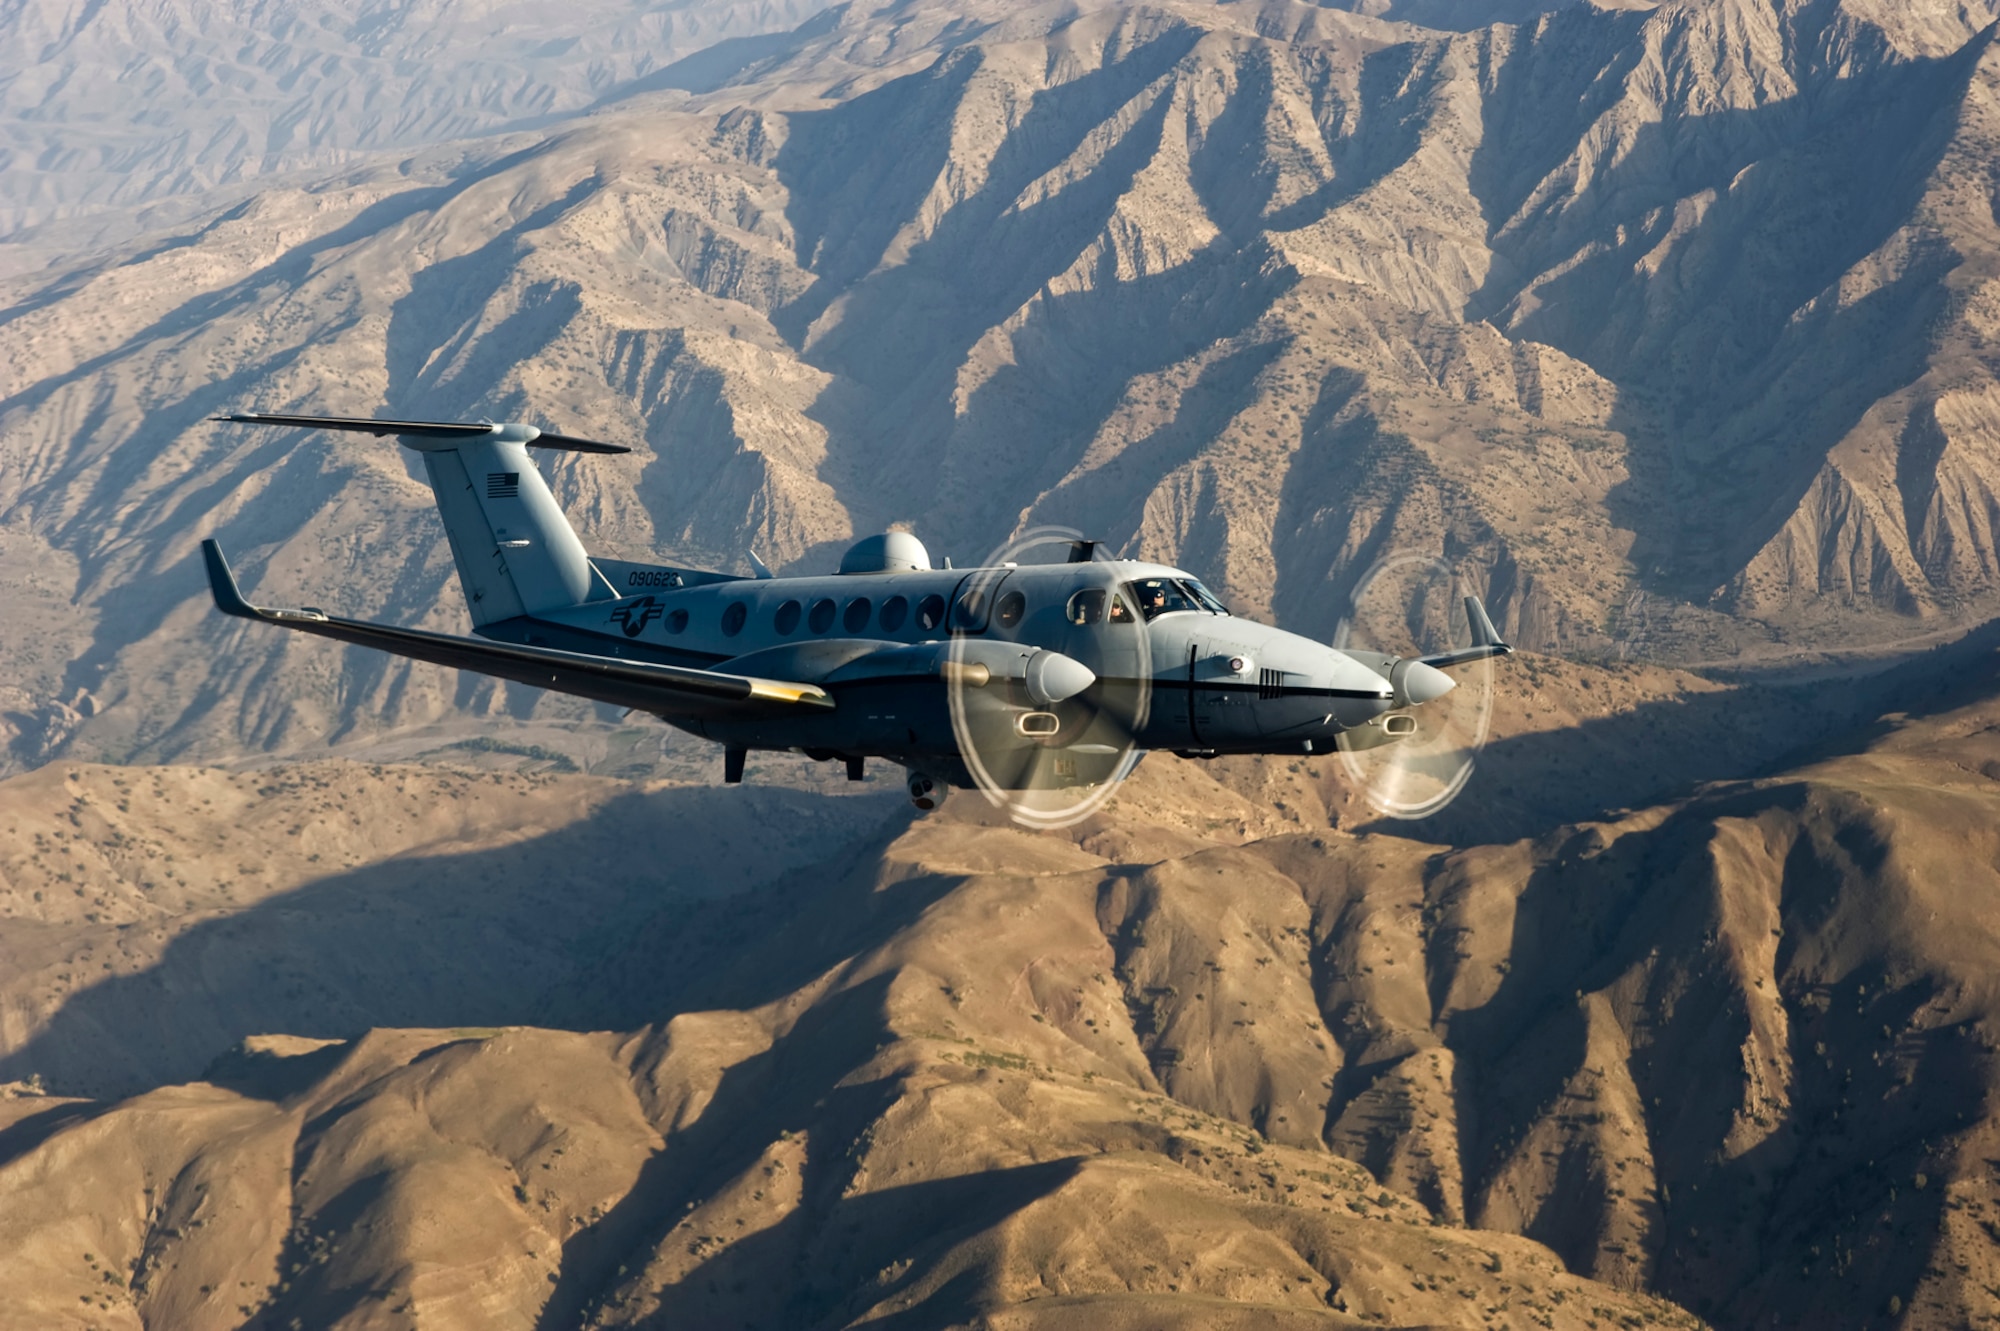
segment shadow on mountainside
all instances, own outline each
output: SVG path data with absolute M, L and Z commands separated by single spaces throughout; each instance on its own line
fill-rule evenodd
M 1703 783 L 1761 774 L 1812 743 L 1845 730 L 1861 719 L 1849 689 L 1820 694 L 1804 689 L 1767 689 L 1750 687 L 1641 704 L 1626 711 L 1494 741 L 1482 751 L 1467 789 L 1446 810 L 1417 821 L 1383 820 L 1367 823 L 1367 830 L 1449 845 L 1500 843 L 1539 836 L 1564 823 L 1595 819 L 1684 796 Z
M 1723 790 L 1609 846 L 1590 831 L 1549 846 L 1515 900 L 1503 978 L 1489 1000 L 1445 1017 L 1446 1038 L 1481 1109 L 1463 1138 L 1467 1214 L 1478 1224 L 1523 1165 L 1519 1147 L 1547 1120 L 1589 1129 L 1556 1145 L 1552 1184 L 1519 1231 L 1552 1247 L 1575 1272 L 1592 1273 L 1606 1260 L 1604 1215 L 1622 1203 L 1638 1212 L 1656 1290 L 1726 1325 L 1760 1325 L 1778 1308 L 1789 1325 L 1815 1323 L 1802 1309 L 1837 1317 L 1840 1297 L 1825 1281 L 1837 1247 L 1862 1248 L 1879 1215 L 1898 1232 L 1935 1233 L 1947 1198 L 1920 1181 L 1948 1152 L 1943 1145 L 1984 1114 L 1991 1054 L 1965 1020 L 1930 1025 L 1923 1010 L 1953 1005 L 1953 965 L 1910 966 L 1891 929 L 1869 937 L 1848 934 L 1839 917 L 1901 890 L 1868 861 L 1867 800 L 1845 807 L 1800 781 Z M 1913 1288 L 1933 1255 L 1920 1244 L 1889 1244 L 1851 1278 L 1884 1290 Z M 1729 827 L 1796 829 L 1798 836 L 1768 864 L 1734 850 Z M 1640 1120 L 1621 1124 L 1603 1075 L 1610 1062 L 1625 1063 Z M 1624 1152 L 1643 1153 L 1651 1170 L 1645 1189 L 1612 1168 Z M 1785 1071 L 1775 1091 L 1760 1060 L 1769 1056 Z M 1769 935 L 1782 938 L 1770 963 L 1754 961 Z M 1746 973 L 1765 963 L 1774 984 Z
M 400 858 L 340 873 L 185 930 L 145 969 L 105 979 L 68 997 L 36 1036 L 0 1060 L 0 1081 L 39 1075 L 58 1093 L 123 1094 L 190 1079 L 248 1035 L 277 1031 L 308 1037 L 347 1038 L 374 1027 L 487 1027 L 519 1024 L 588 1030 L 631 1028 L 690 1007 L 749 1006 L 787 992 L 876 935 L 894 932 L 927 898 L 909 884 L 875 894 L 866 872 L 913 815 L 871 800 L 843 828 L 817 795 L 766 789 L 751 821 L 772 847 L 744 849 L 747 870 L 690 882 L 676 867 L 686 862 L 685 839 L 723 821 L 716 805 L 746 792 L 693 787 L 624 796 L 577 823 L 536 839 L 464 854 Z M 748 976 L 735 970 L 736 950 L 757 935 L 783 937 L 789 950 Z M 789 915 L 821 906 L 830 890 L 844 895 L 833 926 L 788 931 Z M 771 870 L 776 864 L 856 866 L 861 878 L 813 867 Z
M 718 1315 L 741 1308 L 744 1295 L 772 1270 L 804 1265 L 808 1275 L 790 1290 L 769 1326 L 839 1325 L 908 1293 L 923 1279 L 933 1277 L 951 1249 L 1000 1229 L 1006 1220 L 1059 1190 L 1081 1171 L 1082 1157 L 1073 1157 L 888 1188 L 844 1198 L 828 1193 L 797 1209 L 778 1224 L 728 1248 L 689 1272 L 672 1292 L 700 1307 L 707 1301 Z M 969 1263 L 911 1306 L 869 1320 L 884 1331 L 906 1331 L 974 1325 L 995 1300 L 991 1276 Z M 886 1279 L 857 1291 L 842 1272 L 880 1270 Z M 679 1314 L 648 1325 L 684 1325 Z M 563 1324 L 544 1319 L 546 1329 Z
M 1262 272 L 1261 250 L 1239 256 L 1220 238 L 1187 261 L 1108 281 L 1119 256 L 1101 255 L 1102 274 L 1080 278 L 1058 295 L 1051 287 L 1106 230 L 1138 174 L 1158 154 L 1174 91 L 1164 79 L 1201 38 L 1199 30 L 1177 25 L 1138 42 L 1116 62 L 1035 94 L 1020 124 L 1004 134 L 976 191 L 943 211 L 897 264 L 884 262 L 950 163 L 953 129 L 980 56 L 969 50 L 829 111 L 794 116 L 775 167 L 788 192 L 799 261 L 817 281 L 773 321 L 807 360 L 853 388 L 807 412 L 830 430 L 822 476 L 843 493 L 879 494 L 886 511 L 931 508 L 933 525 L 970 527 L 990 544 L 1002 539 L 1019 514 L 994 511 L 994 494 L 1034 495 L 1065 477 L 1132 375 L 1169 364 L 1249 325 L 1281 279 Z M 1086 135 L 1128 111 L 1118 140 L 1059 187 L 1036 193 L 1036 184 L 1080 151 Z M 1018 316 L 1005 356 L 976 354 L 975 347 Z M 968 357 L 992 361 L 992 374 L 971 385 L 961 380 Z M 885 157 L 878 145 L 908 127 L 907 150 Z M 1118 334 L 1136 325 L 1158 330 L 1138 344 Z
M 813 39 L 834 32 L 847 6 L 841 5 L 824 10 L 791 30 L 726 38 L 617 87 L 599 98 L 590 108 L 593 112 L 646 94 L 666 90 L 708 93 L 738 81 L 761 65 L 769 65 L 796 53 Z
M 818 1000 L 770 1049 L 728 1066 L 702 1115 L 673 1134 L 672 1148 L 651 1156 L 631 1189 L 598 1221 L 565 1242 L 560 1279 L 537 1325 L 547 1329 L 574 1325 L 629 1266 L 639 1272 L 696 1204 L 750 1170 L 773 1142 L 798 1132 L 833 1141 L 860 1140 L 903 1093 L 895 1076 L 853 1079 L 891 1035 L 884 1010 L 893 977 L 885 975 Z M 843 1307 L 855 1296 L 846 1272 L 901 1269 L 897 1277 L 862 1290 L 869 1305 L 891 1296 L 946 1249 L 1069 1181 L 1081 1162 L 1073 1158 L 854 1196 L 845 1195 L 852 1162 L 846 1154 L 814 1152 L 803 1160 L 800 1205 L 783 1220 L 691 1268 L 667 1293 L 684 1315 L 691 1305 L 732 1324 L 783 1289 L 786 1306 L 762 1308 L 754 1320 L 763 1325 L 805 1325 Z M 939 1291 L 951 1314 L 923 1324 L 957 1324 L 973 1310 L 963 1300 Z M 775 1271 L 793 1271 L 790 1283 L 770 1280 Z M 865 1311 L 865 1305 L 846 1307 L 842 1320 Z
M 1511 138 L 1489 138 L 1475 154 L 1470 179 L 1486 208 L 1496 263 L 1469 308 L 1514 335 L 1548 343 L 1589 364 L 1621 388 L 1614 426 L 1631 440 L 1630 477 L 1608 497 L 1615 520 L 1637 536 L 1630 558 L 1644 586 L 1701 605 L 1795 515 L 1833 445 L 1859 426 L 1870 409 L 1920 378 L 1933 351 L 1932 329 L 1951 297 L 1943 278 L 1962 260 L 1939 232 L 1908 227 L 1950 147 L 1973 75 L 1993 35 L 1991 30 L 1951 56 L 1881 65 L 1850 79 L 1817 79 L 1802 96 L 1753 109 L 1683 116 L 1642 126 L 1614 161 L 1599 163 L 1581 187 L 1534 203 L 1531 193 L 1558 165 L 1545 150 L 1527 169 L 1516 165 L 1522 147 Z M 1901 275 L 1845 293 L 1842 279 L 1909 228 Z M 1503 67 L 1495 101 L 1516 108 L 1542 93 L 1530 61 Z M 1569 127 L 1571 115 L 1509 120 Z M 1560 130 L 1547 139 L 1551 149 L 1578 142 Z

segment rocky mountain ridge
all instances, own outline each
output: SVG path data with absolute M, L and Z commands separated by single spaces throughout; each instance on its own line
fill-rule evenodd
M 1450 846 L 1325 829 L 1310 770 L 1150 760 L 1108 813 L 1065 836 L 1002 827 L 975 797 L 920 820 L 893 802 L 742 789 L 615 793 L 595 779 L 326 764 L 235 776 L 178 769 L 54 767 L 0 784 L 0 947 L 47 956 L 7 998 L 10 1015 L 52 981 L 61 1001 L 5 1029 L 0 1073 L 43 1089 L 0 1101 L 0 1288 L 53 1323 L 356 1325 L 402 1316 L 453 1325 L 847 1325 L 872 1315 L 919 1325 L 1694 1325 L 1669 1297 L 1718 1326 L 1961 1327 L 1991 1312 L 1996 1022 L 1991 988 L 2000 726 L 1989 677 L 1950 671 L 1804 766 L 1510 843 Z M 584 935 L 538 936 L 528 971 L 509 922 L 547 919 L 551 892 L 583 904 Z M 676 870 L 643 850 L 705 800 L 703 863 Z M 231 840 L 292 821 L 296 851 L 247 873 Z M 293 1033 L 250 1040 L 186 1085 L 204 1058 L 276 1015 Z M 147 1091 L 125 1101 L 72 1099 L 93 1082 Z M 363 1032 L 383 1012 L 422 1028 Z
M 244 405 L 427 416 L 522 415 L 635 445 L 632 457 L 552 463 L 552 479 L 592 549 L 734 564 L 747 545 L 781 566 L 822 567 L 852 534 L 904 521 L 965 563 L 1023 526 L 1056 521 L 1199 572 L 1243 611 L 1328 634 L 1355 579 L 1390 550 L 1431 550 L 1457 563 L 1518 641 L 1546 651 L 1706 662 L 1937 641 L 1994 612 L 1992 363 L 1985 325 L 1995 251 L 1991 31 L 1979 6 L 1690 0 L 1650 10 L 1568 6 L 1526 22 L 1451 33 L 1290 3 L 998 8 L 962 3 L 852 5 L 711 76 L 713 87 L 638 95 L 548 130 L 433 151 L 280 189 L 139 249 L 12 284 L 1 329 L 0 597 L 25 628 L 6 643 L 12 759 L 293 752 L 481 712 L 584 722 L 588 713 L 530 694 L 223 626 L 202 605 L 194 541 L 221 535 L 256 595 L 449 628 L 462 623 L 427 493 L 388 446 L 220 430 L 202 418 Z
M 627 0 L 581 0 L 553 17 L 545 6 L 485 0 L 441 6 L 402 0 L 369 0 L 361 5 L 273 4 L 255 0 L 120 0 L 106 4 L 11 0 L 0 7 L 0 139 L 0 236 L 121 209 L 158 208 L 157 223 L 214 209 L 199 198 L 258 176 L 329 169 L 370 154 L 546 125 L 636 86 L 682 87 L 672 68 L 703 49 L 793 29 L 821 8 L 814 0 L 685 0 L 664 4 Z

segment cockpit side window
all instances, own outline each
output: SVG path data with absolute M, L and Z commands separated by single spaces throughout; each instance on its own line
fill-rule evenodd
M 1069 600 L 1066 613 L 1070 623 L 1079 626 L 1088 626 L 1100 623 L 1104 620 L 1109 594 L 1102 588 L 1086 588 L 1075 593 Z
M 1141 614 L 1149 621 L 1161 614 L 1183 611 L 1196 611 L 1203 608 L 1175 579 L 1162 577 L 1137 580 L 1127 585 L 1127 589 L 1137 602 Z

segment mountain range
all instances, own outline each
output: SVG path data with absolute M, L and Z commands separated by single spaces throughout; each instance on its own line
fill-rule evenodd
M 307 5 L 0 0 L 0 453 L 0 1304 L 50 1326 L 994 1326 L 1965 1327 L 1989 1318 L 2000 1289 L 1993 1006 L 2000 406 L 2000 60 L 1985 0 L 1478 0 L 673 3 Z M 857 535 L 905 525 L 961 566 L 1044 524 L 1192 569 L 1242 613 L 1329 637 L 1370 568 L 1404 551 L 1447 560 L 1523 650 L 1495 670 L 1492 738 L 1465 797 L 1426 823 L 1378 821 L 1331 760 L 1147 760 L 1105 813 L 1063 834 L 1010 828 L 968 791 L 918 820 L 877 770 L 856 788 L 798 755 L 757 755 L 744 788 L 711 790 L 715 753 L 640 718 L 222 619 L 210 607 L 196 546 L 218 537 L 254 598 L 462 633 L 468 624 L 422 474 L 392 442 L 247 429 L 208 418 L 243 408 L 529 421 L 633 449 L 541 463 L 589 548 L 610 557 L 823 571 Z
M 1991 634 L 1950 669 L 1904 677 L 1900 708 L 1794 767 L 1516 841 L 1457 846 L 1331 829 L 1303 764 L 1148 760 L 1111 809 L 1066 835 L 1009 828 L 973 794 L 921 819 L 892 795 L 630 785 L 597 777 L 333 762 L 242 771 L 53 764 L 0 785 L 0 954 L 6 957 L 0 1105 L 0 1291 L 39 1325 L 310 1326 L 1480 1326 L 1965 1327 L 1991 1314 L 1996 1255 L 1994 927 L 2000 752 Z
M 0 553 L 12 760 L 195 757 L 366 742 L 485 711 L 583 723 L 576 709 L 340 649 L 243 635 L 204 608 L 193 542 L 221 536 L 259 596 L 446 628 L 464 623 L 426 492 L 390 446 L 213 427 L 205 417 L 245 406 L 423 417 L 520 416 L 633 446 L 630 457 L 550 463 L 558 493 L 596 551 L 823 568 L 852 536 L 902 522 L 965 563 L 1027 525 L 1061 524 L 1200 573 L 1240 610 L 1325 635 L 1374 561 L 1410 548 L 1449 558 L 1517 642 L 1545 651 L 1695 664 L 1904 649 L 1956 635 L 1994 610 L 1991 282 L 1995 237 L 1990 16 L 1977 4 L 1689 0 L 1648 10 L 1577 5 L 1460 32 L 1290 3 L 1007 6 L 954 2 L 847 4 L 788 34 L 711 46 L 670 81 L 547 124 L 272 178 L 219 212 L 14 276 L 0 300 Z
M 72 248 L 76 220 L 135 211 L 149 224 L 214 210 L 214 196 L 263 176 L 322 171 L 374 153 L 546 125 L 651 80 L 673 85 L 672 66 L 706 48 L 794 28 L 822 7 L 810 0 L 680 0 L 660 5 L 631 0 L 580 0 L 552 23 L 545 7 L 495 0 L 443 5 L 411 0 L 276 4 L 264 0 L 144 1 L 114 4 L 12 0 L 0 5 L 0 105 L 0 235 L 63 221 Z

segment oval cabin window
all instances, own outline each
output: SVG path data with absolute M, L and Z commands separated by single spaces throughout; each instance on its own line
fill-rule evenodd
M 879 621 L 881 630 L 886 633 L 894 633 L 901 629 L 908 617 L 909 606 L 907 598 L 899 595 L 891 597 L 882 604 Z
M 994 612 L 998 624 L 1004 629 L 1012 629 L 1020 623 L 1025 614 L 1025 597 L 1020 591 L 1009 591 L 999 599 Z
M 774 617 L 774 629 L 781 635 L 789 635 L 797 629 L 802 615 L 802 605 L 796 600 L 787 600 L 778 607 Z
M 872 611 L 872 603 L 869 598 L 861 597 L 848 601 L 843 614 L 843 628 L 850 634 L 858 633 L 867 627 Z
M 747 622 L 748 612 L 747 604 L 740 602 L 730 603 L 722 614 L 720 626 L 724 635 L 732 637 L 738 634 Z
M 808 622 L 811 631 L 818 634 L 824 634 L 831 628 L 836 614 L 836 604 L 831 598 L 822 598 L 814 603 L 809 613 Z
M 917 616 L 918 625 L 924 630 L 932 631 L 938 628 L 943 622 L 945 611 L 945 601 L 941 595 L 933 594 L 924 598 L 918 607 Z

